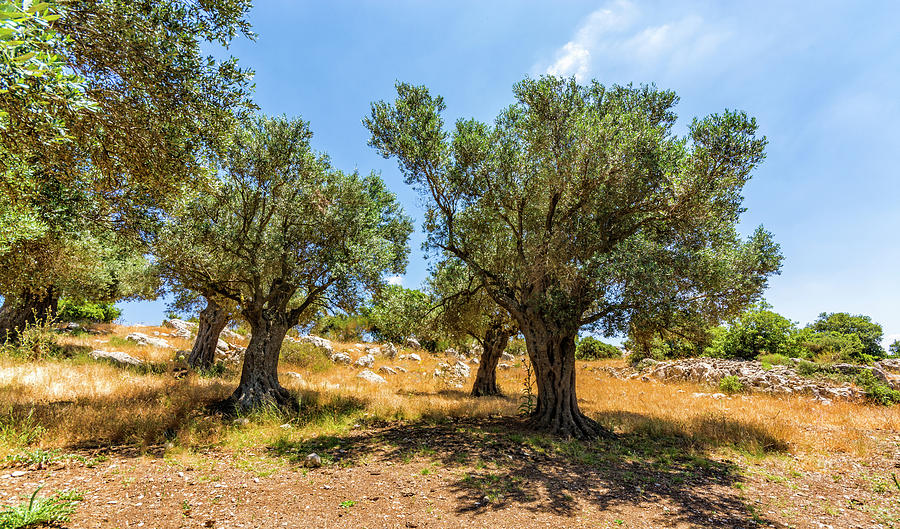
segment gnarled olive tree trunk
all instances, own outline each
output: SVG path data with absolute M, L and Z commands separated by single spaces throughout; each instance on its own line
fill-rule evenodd
M 538 390 L 536 407 L 530 419 L 536 428 L 548 431 L 562 436 L 587 439 L 610 434 L 607 430 L 581 412 L 578 405 L 576 394 L 575 363 L 575 341 L 577 334 L 577 327 L 567 329 L 545 322 L 539 317 L 528 315 L 518 318 L 526 343 L 526 347 L 533 366 Z
M 475 397 L 488 396 L 498 396 L 502 394 L 496 382 L 496 373 L 497 365 L 512 334 L 501 325 L 488 327 L 482 342 L 483 350 L 471 395 Z
M 52 316 L 57 312 L 59 297 L 55 290 L 51 288 L 40 294 L 34 294 L 30 292 L 26 292 L 16 297 L 8 296 L 4 298 L 4 302 L 0 310 L 0 342 L 7 341 L 17 341 L 19 333 L 25 329 L 26 325 L 44 321 Z
M 198 332 L 191 351 L 187 361 L 190 367 L 196 369 L 208 369 L 212 367 L 215 361 L 215 353 L 220 334 L 229 321 L 230 315 L 226 309 L 213 300 L 207 298 L 207 306 L 199 313 Z
M 296 408 L 297 404 L 288 391 L 279 384 L 277 370 L 280 351 L 287 331 L 291 326 L 274 318 L 262 316 L 252 318 L 248 318 L 250 324 L 252 335 L 245 353 L 239 385 L 231 396 L 217 405 L 219 409 L 228 413 L 249 411 L 260 407 L 271 406 L 282 408 Z

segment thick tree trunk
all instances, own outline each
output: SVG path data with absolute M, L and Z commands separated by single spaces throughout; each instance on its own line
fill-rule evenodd
M 213 300 L 208 299 L 206 307 L 199 314 L 198 332 L 191 351 L 187 361 L 190 368 L 203 370 L 209 369 L 214 365 L 216 349 L 220 334 L 227 324 L 229 319 L 228 311 Z
M 512 334 L 501 327 L 493 326 L 486 331 L 483 341 L 483 351 L 471 395 L 475 397 L 488 396 L 498 396 L 502 394 L 496 382 L 496 371 L 498 363 Z
M 221 410 L 230 413 L 240 413 L 267 406 L 292 409 L 298 406 L 288 391 L 281 386 L 278 380 L 277 368 L 281 347 L 287 331 L 290 326 L 260 317 L 259 321 L 250 321 L 252 335 L 244 356 L 240 383 L 232 395 L 227 399 L 216 406 Z
M 4 302 L 0 310 L 0 342 L 8 341 L 13 342 L 17 341 L 19 333 L 28 325 L 44 321 L 51 317 L 57 312 L 58 304 L 58 295 L 53 288 L 40 295 L 25 293 L 15 298 L 10 296 L 4 298 Z
M 561 436 L 588 439 L 611 433 L 581 412 L 578 405 L 576 394 L 575 367 L 575 341 L 577 329 L 563 331 L 544 324 L 539 320 L 535 319 L 530 321 L 520 321 L 521 329 L 525 337 L 526 345 L 534 370 L 538 390 L 536 407 L 530 420 L 535 427 Z

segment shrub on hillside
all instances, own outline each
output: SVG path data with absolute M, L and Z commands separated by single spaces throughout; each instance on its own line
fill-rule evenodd
M 341 314 L 325 315 L 316 320 L 315 324 L 310 332 L 315 335 L 338 341 L 347 342 L 358 342 L 364 340 L 364 336 L 370 332 L 370 325 L 369 321 L 366 317 L 361 315 Z
M 576 345 L 575 357 L 579 360 L 593 360 L 613 358 L 621 358 L 622 354 L 618 347 L 604 342 L 590 336 L 586 336 L 579 339 Z
M 862 315 L 852 315 L 848 313 L 822 313 L 809 327 L 817 333 L 825 332 L 857 337 L 863 347 L 858 357 L 862 360 L 864 354 L 871 359 L 876 360 L 886 357 L 886 353 L 881 344 L 883 336 L 883 330 L 880 324 L 872 321 L 870 317 Z
M 792 339 L 796 331 L 795 323 L 770 310 L 768 306 L 761 304 L 739 316 L 723 329 L 713 333 L 710 345 L 705 349 L 705 355 L 715 357 L 749 360 L 755 359 L 761 354 L 780 354 L 792 356 L 794 343 Z
M 864 345 L 856 334 L 843 334 L 833 331 L 814 332 L 807 335 L 801 345 L 820 363 L 861 363 L 868 364 L 873 362 L 874 358 L 864 352 Z
M 900 391 L 894 390 L 878 379 L 872 371 L 866 370 L 860 372 L 856 378 L 856 384 L 866 392 L 867 399 L 876 404 L 888 406 L 895 404 L 900 403 Z
M 81 301 L 65 298 L 61 298 L 58 304 L 57 317 L 61 322 L 71 322 L 111 323 L 121 316 L 121 309 L 117 308 L 113 303 L 103 302 Z
M 723 393 L 730 394 L 734 394 L 743 391 L 744 387 L 742 383 L 737 376 L 733 375 L 723 377 L 719 382 L 718 385 L 719 390 Z
M 900 340 L 896 340 L 890 344 L 889 349 L 889 354 L 893 356 L 900 356 Z

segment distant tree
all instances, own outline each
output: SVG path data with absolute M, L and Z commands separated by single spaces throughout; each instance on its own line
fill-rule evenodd
M 472 337 L 481 347 L 482 352 L 471 394 L 476 397 L 502 395 L 495 378 L 497 365 L 511 337 L 517 333 L 517 326 L 505 309 L 496 304 L 486 292 L 480 278 L 457 259 L 449 258 L 438 264 L 429 282 L 429 289 L 437 306 L 433 312 L 432 321 L 439 333 L 460 342 L 464 338 Z
M 892 356 L 900 356 L 900 340 L 896 340 L 890 344 L 889 349 L 889 354 Z
M 886 353 L 881 344 L 883 336 L 883 330 L 881 325 L 872 321 L 869 316 L 859 315 L 852 315 L 848 313 L 827 313 L 823 312 L 818 317 L 809 327 L 817 332 L 833 332 L 846 335 L 854 335 L 858 337 L 863 346 L 861 353 L 875 360 L 886 357 Z
M 202 47 L 212 43 L 226 44 L 239 33 L 252 37 L 244 17 L 250 6 L 248 0 L 224 0 L 171 2 L 94 0 L 36 2 L 0 0 L 0 226 L 0 268 L 8 280 L 0 280 L 4 302 L 0 324 L 0 335 L 14 335 L 17 323 L 46 317 L 55 307 L 60 294 L 81 296 L 76 287 L 88 261 L 79 258 L 77 268 L 56 257 L 76 255 L 107 232 L 144 242 L 160 212 L 194 182 L 207 177 L 206 160 L 220 152 L 234 121 L 234 114 L 249 108 L 250 73 L 240 69 L 232 58 L 221 62 L 202 52 Z
M 606 343 L 591 336 L 585 336 L 578 339 L 576 345 L 576 351 L 575 355 L 577 360 L 593 360 L 617 358 L 622 358 L 622 351 L 617 347 L 611 344 Z
M 370 330 L 378 340 L 398 343 L 402 343 L 422 330 L 430 307 L 430 301 L 428 295 L 420 290 L 405 288 L 399 285 L 388 285 L 377 292 L 373 297 L 371 304 L 365 310 Z
M 306 121 L 259 117 L 249 120 L 234 136 L 226 156 L 221 161 L 218 181 L 184 202 L 168 219 L 154 249 L 168 275 L 190 290 L 213 293 L 236 304 L 252 333 L 245 353 L 240 382 L 232 396 L 220 405 L 226 410 L 246 410 L 265 405 L 296 406 L 286 390 L 278 382 L 277 368 L 280 350 L 287 330 L 307 321 L 328 304 L 348 309 L 358 304 L 367 290 L 383 287 L 385 274 L 402 273 L 405 267 L 411 223 L 379 177 L 344 173 L 332 167 L 327 156 L 316 154 L 310 146 L 311 132 Z
M 418 189 L 426 202 L 425 226 L 429 249 L 458 258 L 477 274 L 490 297 L 514 318 L 524 336 L 537 381 L 538 397 L 532 420 L 536 426 L 567 436 L 592 437 L 604 430 L 579 410 L 575 389 L 575 339 L 582 327 L 607 335 L 627 332 L 631 317 L 648 299 L 672 312 L 730 312 L 756 298 L 781 264 L 778 247 L 761 227 L 744 242 L 734 229 L 741 213 L 741 190 L 762 158 L 766 140 L 756 137 L 757 123 L 742 112 L 728 112 L 693 121 L 685 138 L 673 134 L 675 93 L 648 87 L 606 87 L 595 82 L 580 87 L 573 79 L 546 77 L 525 80 L 514 86 L 515 103 L 501 112 L 492 125 L 460 119 L 450 131 L 444 129 L 442 97 L 433 97 L 425 87 L 398 84 L 396 101 L 374 103 L 365 123 L 371 133 L 370 144 L 386 157 L 396 157 L 407 182 Z
M 771 310 L 771 306 L 761 303 L 740 315 L 729 323 L 724 332 L 718 333 L 706 352 L 712 356 L 749 360 L 755 359 L 759 354 L 777 354 L 792 355 L 791 345 L 795 342 L 791 339 L 797 330 L 795 323 L 790 320 Z

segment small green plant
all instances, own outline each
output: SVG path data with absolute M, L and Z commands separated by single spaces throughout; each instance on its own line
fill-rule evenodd
M 126 347 L 135 346 L 136 342 L 114 335 L 109 337 L 108 344 L 111 347 Z
M 357 503 L 353 500 L 345 500 L 340 503 L 340 507 L 346 510 L 348 510 Z
M 45 450 L 37 448 L 32 450 L 24 449 L 20 453 L 9 455 L 4 459 L 4 466 L 35 466 L 39 469 L 45 468 L 51 463 L 63 459 L 59 450 Z
M 743 391 L 744 387 L 736 375 L 730 375 L 724 377 L 719 381 L 718 386 L 720 391 L 727 394 L 734 394 Z
M 525 374 L 523 382 L 523 392 L 520 398 L 520 402 L 518 407 L 518 411 L 521 416 L 527 416 L 532 414 L 535 409 L 535 396 L 533 390 L 533 379 L 534 375 L 533 368 L 526 354 L 523 358 L 523 366 L 525 370 Z
M 224 362 L 220 361 L 216 361 L 213 365 L 206 369 L 198 369 L 197 374 L 202 378 L 219 378 L 224 376 L 228 372 L 227 366 Z
M 51 318 L 41 319 L 37 318 L 35 323 L 26 323 L 24 329 L 19 331 L 16 342 L 7 340 L 0 347 L 4 355 L 32 360 L 59 355 L 63 350 L 56 344 L 56 333 L 54 327 L 55 321 Z
M 47 525 L 55 525 L 68 522 L 75 509 L 76 503 L 82 500 L 83 496 L 76 491 L 63 491 L 46 498 L 38 497 L 38 493 L 44 487 L 38 487 L 30 497 L 28 502 L 17 506 L 9 506 L 0 512 L 0 529 L 25 529 Z
M 889 406 L 900 402 L 900 391 L 894 390 L 878 379 L 872 371 L 868 370 L 864 370 L 857 375 L 855 381 L 859 387 L 865 391 L 867 399 L 872 402 L 880 405 Z
M 121 309 L 117 308 L 113 303 L 105 302 L 80 301 L 67 298 L 60 298 L 58 305 L 58 310 L 57 314 L 60 321 L 69 322 L 111 323 L 121 316 Z

